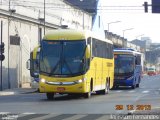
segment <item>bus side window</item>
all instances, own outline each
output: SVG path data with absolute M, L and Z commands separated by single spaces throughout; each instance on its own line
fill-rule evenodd
M 135 56 L 135 64 L 137 65 L 141 65 L 141 56 Z
M 93 57 L 97 57 L 97 48 L 96 41 L 93 37 L 92 40 L 92 55 Z
M 137 65 L 137 57 L 135 55 L 135 65 Z

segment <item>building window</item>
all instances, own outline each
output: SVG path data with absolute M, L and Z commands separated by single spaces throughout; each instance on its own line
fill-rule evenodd
M 20 38 L 17 34 L 16 36 L 10 35 L 10 44 L 13 45 L 20 45 Z
M 39 44 L 42 39 L 42 28 L 39 28 L 38 31 L 38 36 Z

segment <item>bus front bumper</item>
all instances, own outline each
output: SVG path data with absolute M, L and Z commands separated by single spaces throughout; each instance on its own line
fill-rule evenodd
M 56 85 L 40 82 L 39 85 L 39 91 L 43 93 L 51 92 L 56 93 L 85 93 L 89 91 L 89 84 L 88 86 L 87 81 L 79 83 L 76 84 L 74 84 L 62 85 L 64 84 L 60 85 Z
M 133 80 L 114 80 L 114 86 L 132 86 L 133 84 Z

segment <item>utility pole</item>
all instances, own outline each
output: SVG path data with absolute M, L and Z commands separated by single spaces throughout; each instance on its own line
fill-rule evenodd
M 3 82 L 2 78 L 3 80 L 2 73 L 2 59 L 1 61 L 1 66 L 0 70 L 1 78 L 0 76 L 1 82 L 1 92 L 3 89 L 3 85 L 2 87 Z M 0 40 L 1 38 L 0 45 L 2 45 L 2 37 L 3 33 L 2 35 L 3 31 L 2 32 L 3 25 L 3 21 L 1 21 L 1 36 Z M 2 47 L 1 49 L 1 53 L 0 53 L 2 57 Z
M 44 1 L 44 36 L 45 34 L 45 13 L 46 5 L 45 0 Z
M 143 4 L 145 13 L 148 13 L 148 5 L 149 7 L 148 2 L 144 2 L 144 6 Z
M 8 16 L 8 87 L 10 90 L 10 68 L 9 64 L 10 56 L 9 58 L 10 53 L 9 55 L 10 42 L 10 32 L 9 28 L 10 22 L 10 16 Z M 8 9 L 9 13 L 10 14 L 11 14 L 10 11 L 10 0 L 9 1 L 9 9 L 8 7 L 9 11 Z
M 10 89 L 11 88 L 10 77 L 10 64 L 9 66 L 10 60 L 10 52 L 9 54 L 10 46 L 10 26 L 11 18 L 12 14 L 16 12 L 16 10 L 15 9 L 11 9 L 10 5 L 11 7 L 11 0 L 9 0 L 9 6 L 8 10 L 9 14 L 8 19 L 8 88 Z

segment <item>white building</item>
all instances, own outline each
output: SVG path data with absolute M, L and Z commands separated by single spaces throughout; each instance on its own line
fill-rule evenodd
M 2 25 L 0 25 L 2 29 L 2 40 L 5 44 L 5 59 L 3 62 L 3 71 L 2 75 L 3 79 L 2 78 L 3 89 L 10 88 L 15 88 L 20 86 L 24 84 L 25 83 L 29 83 L 30 81 L 30 76 L 29 72 L 26 68 L 26 61 L 29 59 L 30 55 L 30 51 L 32 51 L 35 46 L 37 46 L 40 40 L 44 34 L 44 21 L 43 23 L 44 17 L 44 0 L 8 0 L 1 0 L 0 3 L 0 21 L 2 21 Z M 45 21 L 46 19 L 45 27 L 45 32 L 46 32 L 51 29 L 54 29 L 61 28 L 61 25 L 66 24 L 71 28 L 78 29 L 84 29 L 91 30 L 92 26 L 92 15 L 75 7 L 62 0 L 46 0 L 45 7 Z M 19 39 L 12 39 L 14 38 L 21 38 Z

